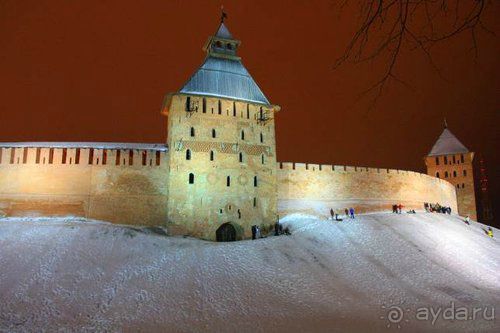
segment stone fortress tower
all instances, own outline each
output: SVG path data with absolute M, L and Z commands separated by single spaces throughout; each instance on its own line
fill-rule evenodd
M 432 148 L 425 160 L 427 168 L 427 174 L 448 181 L 456 187 L 458 212 L 460 216 L 469 216 L 472 220 L 477 220 L 473 167 L 474 152 L 470 152 L 451 132 L 447 127 L 445 120 L 445 127 L 442 133 Z
M 275 117 L 280 107 L 270 103 L 243 65 L 237 52 L 240 45 L 222 21 L 214 36 L 210 37 L 205 46 L 206 57 L 202 65 L 179 91 L 165 96 L 162 111 L 168 118 L 168 143 L 72 142 L 0 142 L 0 216 L 75 216 L 122 224 L 166 227 L 169 234 L 195 237 L 210 240 L 228 241 L 250 238 L 254 224 L 266 230 L 277 221 L 277 215 L 304 214 L 327 218 L 331 209 L 342 210 L 352 206 L 358 213 L 388 211 L 393 204 L 401 203 L 408 209 L 423 209 L 425 202 L 438 202 L 475 219 L 474 194 L 471 163 L 473 155 L 446 130 L 427 159 L 430 176 L 412 171 L 356 166 L 276 161 Z
M 208 39 L 204 48 L 206 55 L 205 61 L 178 92 L 166 96 L 162 112 L 168 116 L 169 173 L 168 178 L 168 222 L 179 227 L 184 232 L 203 238 L 216 236 L 218 240 L 247 238 L 250 234 L 252 225 L 273 225 L 277 217 L 276 154 L 274 116 L 280 108 L 270 103 L 243 65 L 237 51 L 241 42 L 233 38 L 222 20 L 216 33 Z

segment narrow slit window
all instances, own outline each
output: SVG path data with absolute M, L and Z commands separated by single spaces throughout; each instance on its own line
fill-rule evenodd
M 263 153 L 261 156 L 261 163 L 264 164 L 265 164 L 265 158 Z
M 467 170 L 463 170 L 463 176 L 466 177 L 467 175 Z
M 23 164 L 26 164 L 27 162 L 28 153 L 28 149 L 26 146 L 23 151 Z M 0 159 L 1 161 L 1 157 L 0 155 Z
M 242 163 L 243 161 L 243 155 L 240 151 L 239 156 L 239 162 Z
M 54 148 L 50 148 L 49 151 L 49 164 L 53 164 L 54 154 Z
M 188 96 L 186 99 L 186 111 L 190 111 L 191 109 L 190 110 L 191 102 L 191 98 Z
M 195 131 L 194 127 L 191 127 L 190 130 L 190 136 L 193 137 L 195 136 Z
M 95 149 L 91 148 L 90 147 L 89 152 L 88 164 L 91 165 L 93 164 L 94 150 Z
M 448 164 L 448 160 L 447 156 L 444 156 L 444 164 L 447 165 Z
M 246 109 L 247 115 L 247 119 L 250 119 L 250 111 L 249 104 L 247 104 L 247 111 Z
M 439 157 L 435 157 L 435 163 L 436 165 L 440 165 Z
M 218 114 L 220 115 L 222 112 L 222 107 L 221 102 L 222 101 L 218 100 Z
M 36 151 L 36 158 L 35 163 L 38 164 L 40 163 L 41 149 L 42 148 L 37 148 Z
M 202 103 L 202 112 L 205 113 L 206 113 L 207 104 L 206 103 L 206 98 L 203 98 Z
M 107 163 L 107 149 L 103 149 L 102 156 L 102 165 L 106 165 Z
M 75 154 L 75 164 L 79 164 L 80 160 L 80 148 L 77 148 Z
M 464 182 L 463 184 L 462 182 L 462 188 L 466 187 L 465 186 Z
M 440 176 L 439 172 L 436 172 L 436 177 L 439 178 L 440 178 Z
M 464 163 L 464 156 L 465 155 L 461 154 L 461 163 Z
M 2 160 L 3 148 L 0 147 L 0 163 L 2 163 Z
M 118 165 L 116 166 L 120 165 L 121 153 L 121 151 L 119 150 L 116 151 L 115 165 Z
M 241 132 L 241 140 L 245 140 L 245 133 L 243 129 Z
M 67 156 L 67 148 L 63 148 L 62 153 L 62 164 L 66 164 Z
M 229 187 L 231 183 L 231 181 L 230 176 L 227 176 L 226 183 L 227 187 Z
M 457 177 L 457 172 L 455 171 L 453 171 L 453 177 Z
M 453 164 L 457 163 L 456 162 L 456 158 L 455 155 L 453 155 L 452 160 L 453 160 Z
M 133 149 L 129 150 L 129 165 L 132 166 L 133 164 L 133 155 L 134 157 L 133 152 L 133 150 L 131 150 Z
M 142 154 L 142 165 L 145 166 L 147 165 L 147 151 L 143 151 Z
M 14 164 L 15 156 L 15 148 L 11 148 L 10 160 L 10 164 Z
M 257 187 L 258 185 L 258 181 L 257 176 L 254 176 L 254 187 Z
M 210 151 L 210 161 L 214 161 L 214 151 Z
M 264 139 L 263 140 L 263 135 L 264 134 L 260 133 L 260 142 L 263 143 Z
M 186 160 L 191 160 L 191 151 L 192 150 L 188 149 L 186 151 Z
M 237 117 L 236 116 L 237 110 L 236 109 L 236 105 L 234 101 L 233 103 L 233 116 Z
M 160 166 L 161 160 L 161 155 L 160 151 L 156 151 L 156 166 Z
M 194 184 L 194 175 L 195 174 L 191 173 L 190 172 L 188 180 L 189 184 Z
M 253 207 L 257 207 L 257 199 L 255 196 L 253 199 Z
M 212 129 L 212 138 L 216 138 L 216 130 L 214 129 Z
M 448 178 L 449 175 L 447 171 L 445 171 L 445 178 Z

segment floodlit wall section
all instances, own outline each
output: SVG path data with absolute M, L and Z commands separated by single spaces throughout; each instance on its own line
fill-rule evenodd
M 78 216 L 125 224 L 166 225 L 168 160 L 166 150 L 79 148 L 21 147 L 0 147 L 0 215 L 13 216 Z
M 278 210 L 281 217 L 293 213 L 311 214 L 324 217 L 330 215 L 330 209 L 345 211 L 345 208 L 353 207 L 359 213 L 391 210 L 393 204 L 402 204 L 405 210 L 414 209 L 422 210 L 425 202 L 432 203 L 438 203 L 452 208 L 453 213 L 457 213 L 457 204 L 455 188 L 452 184 L 440 179 L 416 172 L 386 169 L 295 163 L 278 163 Z

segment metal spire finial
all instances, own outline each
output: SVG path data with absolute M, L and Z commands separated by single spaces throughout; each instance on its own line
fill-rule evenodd
M 221 23 L 224 23 L 224 20 L 227 19 L 227 14 L 224 10 L 224 7 L 225 6 L 221 5 Z

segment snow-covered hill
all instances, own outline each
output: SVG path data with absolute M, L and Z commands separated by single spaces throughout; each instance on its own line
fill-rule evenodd
M 166 237 L 153 232 L 100 222 L 74 219 L 0 219 L 0 332 L 35 331 L 124 331 L 128 332 L 181 331 L 185 332 L 316 331 L 334 332 L 397 331 L 399 325 L 403 331 L 428 331 L 445 330 L 451 332 L 500 331 L 500 244 L 498 238 L 487 238 L 481 224 L 465 225 L 459 217 L 425 213 L 413 215 L 373 214 L 342 222 L 323 221 L 304 216 L 289 216 L 282 221 L 292 228 L 292 235 L 229 243 L 214 243 L 179 237 Z M 434 322 L 416 318 L 417 312 L 421 315 L 432 306 L 436 311 L 463 307 L 471 313 L 474 307 L 483 307 L 474 320 L 444 320 L 442 312 Z M 490 320 L 492 307 L 496 307 L 495 320 Z M 500 231 L 494 229 L 495 237 L 500 237 Z M 399 320 L 399 307 L 404 317 Z

